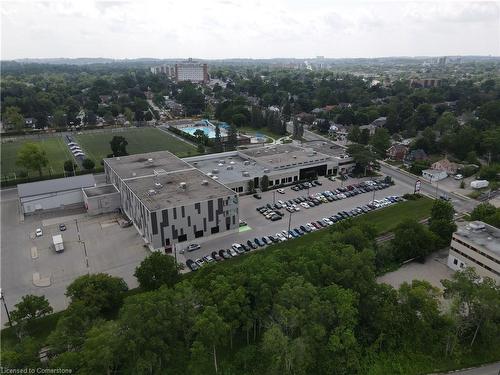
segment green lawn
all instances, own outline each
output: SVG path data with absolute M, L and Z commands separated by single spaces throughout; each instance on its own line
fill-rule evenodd
M 62 137 L 58 136 L 57 137 L 41 139 L 29 139 L 17 140 L 13 142 L 6 142 L 1 144 L 1 170 L 2 178 L 5 176 L 14 177 L 14 173 L 18 174 L 23 171 L 23 168 L 16 165 L 17 152 L 22 146 L 25 143 L 31 142 L 41 146 L 45 152 L 49 161 L 49 165 L 43 171 L 43 175 L 64 173 L 63 168 L 64 161 L 72 159 L 72 156 Z M 29 171 L 29 176 L 37 176 L 39 172 Z
M 196 149 L 192 146 L 158 129 L 152 128 L 144 128 L 140 129 L 128 129 L 110 130 L 105 132 L 81 134 L 76 136 L 76 140 L 80 145 L 88 157 L 92 159 L 99 165 L 101 160 L 111 153 L 110 142 L 114 135 L 124 136 L 128 142 L 127 151 L 130 154 L 167 150 L 180 157 L 183 157 L 196 154 Z
M 258 133 L 271 137 L 275 139 L 280 139 L 278 138 L 284 137 L 284 135 L 280 135 L 273 132 L 264 127 L 259 129 L 256 129 L 252 127 L 248 126 L 242 126 L 237 128 L 238 131 L 245 134 L 250 135 L 254 135 Z

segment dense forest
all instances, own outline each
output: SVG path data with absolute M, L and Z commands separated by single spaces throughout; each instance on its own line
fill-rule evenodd
M 38 352 L 42 346 L 50 351 L 47 367 L 68 368 L 80 374 L 417 374 L 469 365 L 498 358 L 500 345 L 500 287 L 488 278 L 478 283 L 478 276 L 470 269 L 455 274 L 452 280 L 443 281 L 443 292 L 423 280 L 404 283 L 397 289 L 377 282 L 376 277 L 390 261 L 417 257 L 424 262 L 426 254 L 448 241 L 454 229 L 452 208 L 447 202 L 436 202 L 433 208 L 429 228 L 410 219 L 396 227 L 394 240 L 382 248 L 375 240 L 375 230 L 369 225 L 350 221 L 337 224 L 328 229 L 227 262 L 203 267 L 200 271 L 180 276 L 173 257 L 156 253 L 145 259 L 135 272 L 141 288 L 130 293 L 122 279 L 100 274 L 83 276 L 74 281 L 66 291 L 71 304 L 59 317 L 55 328 L 44 342 L 33 339 L 34 331 L 43 315 L 52 311 L 43 297 L 27 296 L 12 314 L 16 322 L 14 329 L 17 336 L 10 348 L 3 348 L 2 365 L 7 368 L 39 366 Z

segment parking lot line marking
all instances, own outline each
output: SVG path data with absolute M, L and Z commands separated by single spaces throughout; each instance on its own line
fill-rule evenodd
M 38 258 L 38 254 L 37 247 L 31 247 L 31 257 L 32 259 L 36 259 Z

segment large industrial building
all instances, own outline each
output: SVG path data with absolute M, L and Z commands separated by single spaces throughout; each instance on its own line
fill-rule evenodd
M 268 176 L 270 188 L 279 185 L 287 185 L 297 181 L 310 179 L 318 176 L 333 175 L 349 171 L 354 165 L 352 158 L 346 155 L 341 148 L 330 143 L 318 141 L 305 144 L 306 147 L 289 144 L 268 146 L 229 152 L 185 158 L 184 160 L 205 173 L 210 177 L 217 180 L 238 193 L 248 193 L 251 180 L 255 188 L 260 188 L 263 175 Z
M 489 277 L 500 283 L 500 229 L 494 227 L 479 221 L 475 221 L 470 223 L 465 223 L 459 224 L 457 231 L 453 234 L 448 259 L 448 266 L 452 269 L 457 271 L 472 266 L 480 277 Z
M 128 216 L 151 249 L 161 249 L 170 250 L 174 244 L 187 241 L 213 234 L 238 229 L 239 225 L 238 202 L 238 195 L 233 191 L 216 180 L 209 177 L 191 165 L 167 151 L 160 151 L 151 153 L 103 159 L 107 183 L 112 184 L 120 194 L 120 208 Z M 113 189 L 108 189 L 105 194 L 112 194 Z M 97 200 L 98 195 L 92 197 Z

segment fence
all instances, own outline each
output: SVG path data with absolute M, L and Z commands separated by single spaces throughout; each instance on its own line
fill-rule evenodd
M 73 175 L 73 172 L 55 173 L 48 172 L 50 173 L 47 175 L 37 176 L 33 176 L 19 177 L 14 173 L 7 175 L 1 175 L 1 188 L 6 187 L 15 186 L 19 184 L 40 181 L 48 180 L 52 179 L 69 177 Z M 81 175 L 95 173 L 101 173 L 104 171 L 103 167 L 99 167 L 92 170 L 79 170 L 75 171 L 75 175 Z

